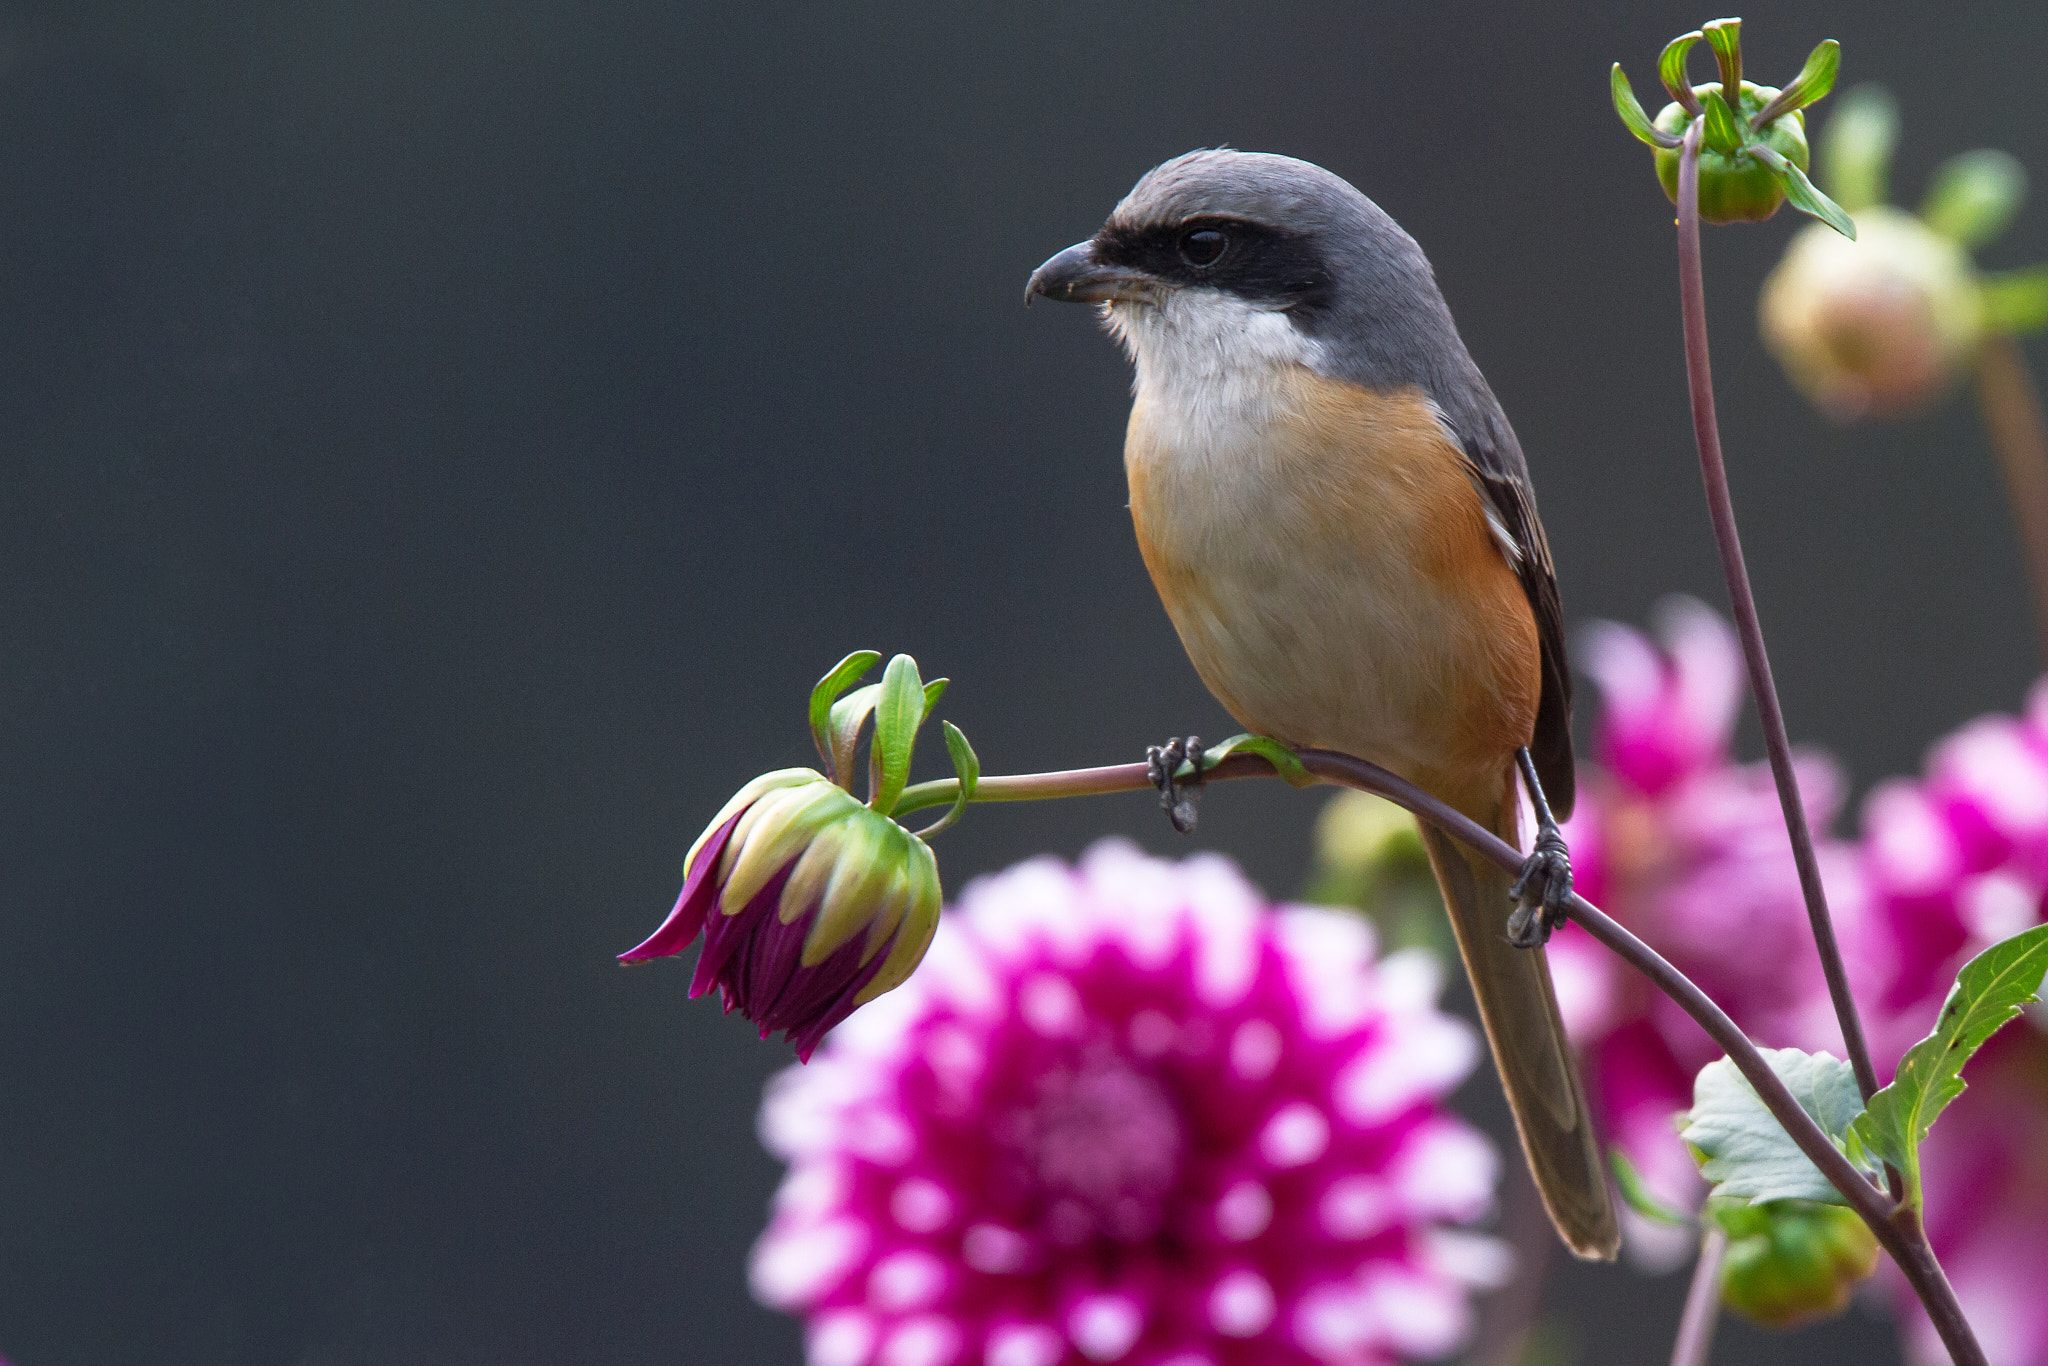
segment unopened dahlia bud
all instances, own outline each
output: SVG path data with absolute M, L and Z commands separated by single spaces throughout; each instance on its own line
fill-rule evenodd
M 1763 338 L 1796 386 L 1836 421 L 1914 412 L 1942 397 L 1969 365 L 1984 331 L 1985 307 L 1976 272 L 1964 247 L 1911 214 L 1883 203 L 1857 212 L 1858 238 L 1852 242 L 1816 225 L 1798 234 L 1765 284 L 1759 301 Z
M 943 893 L 930 845 L 890 816 L 903 794 L 915 733 L 944 689 L 944 679 L 925 686 L 909 656 L 896 656 L 882 681 L 835 703 L 833 698 L 879 657 L 862 651 L 828 674 L 813 694 L 813 722 L 826 763 L 837 773 L 849 772 L 862 729 L 872 715 L 875 722 L 868 802 L 818 770 L 797 767 L 765 774 L 743 787 L 717 815 L 689 851 L 682 892 L 666 920 L 648 939 L 619 958 L 628 965 L 678 953 L 703 935 L 703 945 L 688 994 L 695 999 L 717 986 L 727 1007 L 758 1023 L 763 1039 L 779 1029 L 806 1060 L 827 1032 L 856 1008 L 903 983 L 922 960 L 936 927 Z M 979 768 L 963 736 L 948 723 L 945 734 L 959 774 L 958 813 L 974 790 Z
M 1707 223 L 1768 220 L 1785 201 L 1853 239 L 1856 226 L 1835 202 L 1815 188 L 1804 174 L 1811 160 L 1801 110 L 1829 93 L 1839 68 L 1840 46 L 1831 39 L 1816 46 L 1798 76 L 1783 90 L 1743 80 L 1739 19 L 1721 19 L 1674 39 L 1659 56 L 1659 78 L 1673 99 L 1653 121 L 1645 114 L 1618 63 L 1610 71 L 1611 96 L 1617 113 L 1631 133 L 1652 148 L 1656 172 L 1668 198 L 1677 203 L 1682 150 L 1690 138 L 1698 145 L 1698 215 Z M 1704 39 L 1712 50 L 1721 75 L 1718 82 L 1693 86 L 1686 71 L 1691 48 Z
M 1794 110 L 1753 133 L 1732 152 L 1707 141 L 1700 152 L 1699 197 L 1702 221 L 1719 224 L 1743 221 L 1763 221 L 1773 216 L 1787 197 L 1777 171 L 1754 152 L 1759 143 L 1804 172 L 1810 164 L 1810 151 L 1805 134 L 1803 114 Z M 1739 118 L 1751 119 L 1783 92 L 1775 88 L 1743 81 L 1735 113 Z M 1667 197 L 1676 203 L 1679 162 L 1678 149 L 1658 147 L 1654 154 L 1656 172 Z M 1695 116 L 1684 106 L 1673 101 L 1659 113 L 1653 126 L 1677 138 Z M 1695 86 L 1694 97 L 1703 102 L 1721 99 L 1718 85 Z
M 1836 1315 L 1846 1308 L 1856 1285 L 1874 1270 L 1877 1248 L 1875 1238 L 1859 1216 L 1843 1207 L 1787 1199 L 1760 1205 L 1714 1202 L 1710 1211 L 1730 1237 L 1721 1275 L 1723 1304 L 1756 1321 L 1774 1328 L 1786 1328 Z

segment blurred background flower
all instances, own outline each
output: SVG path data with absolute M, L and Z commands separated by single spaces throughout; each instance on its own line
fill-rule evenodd
M 1888 1075 L 1903 1050 L 1930 1028 L 1956 968 L 1983 947 L 2042 921 L 2048 884 L 2048 679 L 2034 687 L 2023 718 L 1995 714 L 1972 721 L 1933 748 L 1920 779 L 1897 779 L 1876 787 L 1864 805 L 1862 854 L 1871 911 L 1845 937 L 1881 1076 Z M 2048 1039 L 2039 1006 L 1993 1039 L 1965 1070 L 1969 1088 L 1931 1133 L 1923 1157 L 1929 1235 L 1991 1360 L 2025 1366 L 2048 1362 L 2048 1238 Z M 1913 1295 L 1889 1271 L 1884 1278 L 1917 1361 L 1946 1360 Z
M 1699 602 L 1680 598 L 1661 605 L 1656 642 L 1627 626 L 1599 622 L 1582 635 L 1578 660 L 1601 690 L 1589 768 L 1580 803 L 1566 828 L 1579 889 L 1697 981 L 1758 1043 L 1842 1051 L 1768 765 L 1735 763 L 1731 742 L 1745 691 L 1739 646 L 1729 625 Z M 1623 1149 L 1658 1196 L 1689 1209 L 1704 1190 L 1670 1117 L 1690 1104 L 1694 1074 L 1720 1053 L 1690 1017 L 1583 935 L 1566 934 L 1550 950 L 1568 1026 L 1588 1061 L 1589 1084 L 1611 1141 Z M 1826 756 L 1802 749 L 1794 757 L 1834 915 L 1842 923 L 1860 915 L 1861 894 L 1852 847 L 1825 835 L 1844 798 L 1842 777 Z M 1687 1255 L 1689 1235 L 1631 1220 L 1633 1253 L 1656 1266 Z
M 1435 1009 L 1442 973 L 1430 955 L 1409 950 L 1376 961 L 1372 933 L 1360 918 L 1327 910 L 1270 907 L 1227 861 L 1208 855 L 1173 865 L 1105 840 L 1074 868 L 1043 858 L 969 885 L 911 982 L 841 1025 L 815 1059 L 774 1079 L 761 1117 L 764 1141 L 790 1165 L 751 1267 L 757 1297 L 806 1318 L 809 1366 L 1068 1366 L 1084 1362 L 1192 1366 L 1370 1363 L 1443 1355 L 1465 1336 L 1469 1290 L 1505 1278 L 1506 1250 L 1462 1226 L 1490 1209 L 1500 1165 L 1491 1145 L 1441 1104 L 1479 1058 L 1474 1030 Z

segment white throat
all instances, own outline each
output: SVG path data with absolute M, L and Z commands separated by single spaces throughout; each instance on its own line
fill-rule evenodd
M 1103 306 L 1103 322 L 1135 362 L 1134 391 L 1143 398 L 1168 445 L 1187 453 L 1221 451 L 1253 439 L 1279 415 L 1290 388 L 1279 381 L 1295 365 L 1316 366 L 1322 346 L 1299 332 L 1285 314 L 1215 288 L 1184 288 L 1163 292 L 1158 303 L 1113 302 Z

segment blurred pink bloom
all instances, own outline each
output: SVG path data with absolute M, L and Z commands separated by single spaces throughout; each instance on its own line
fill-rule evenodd
M 1580 654 L 1602 693 L 1592 759 L 1567 835 L 1579 890 L 1674 962 L 1760 1043 L 1842 1052 L 1768 766 L 1732 762 L 1731 737 L 1745 691 L 1739 644 L 1727 624 L 1698 601 L 1673 598 L 1658 611 L 1661 647 L 1628 627 L 1602 622 L 1588 631 Z M 1609 1134 L 1665 1198 L 1690 1207 L 1702 1191 L 1693 1161 L 1676 1135 L 1671 1116 L 1690 1104 L 1693 1076 L 1720 1051 L 1688 1016 L 1584 936 L 1564 933 L 1553 940 L 1549 952 L 1568 1026 L 1589 1063 L 1589 1080 Z M 1863 897 L 1853 848 L 1824 836 L 1843 799 L 1840 776 L 1826 757 L 1807 751 L 1794 759 L 1838 924 L 1860 916 Z M 1657 1260 L 1656 1239 L 1638 1225 L 1634 1243 Z
M 1895 780 L 1874 790 L 1865 804 L 1863 857 L 1872 912 L 1847 941 L 1880 1075 L 1888 1076 L 1904 1049 L 1932 1028 L 1940 1003 L 1961 964 L 1988 945 L 2041 921 L 2048 878 L 2048 679 L 2035 686 L 2025 720 L 1993 715 L 1973 721 L 1932 749 L 1922 780 Z M 1992 1040 L 1964 1072 L 1969 1088 L 1932 1130 L 1922 1161 L 1930 1237 L 1989 1356 L 2004 1366 L 2048 1365 L 2048 1136 L 2048 1041 L 2039 1028 L 2017 1021 Z M 1916 1361 L 1948 1359 L 1902 1281 L 1887 1274 Z
M 911 981 L 840 1026 L 811 1064 L 772 1081 L 761 1119 L 766 1144 L 791 1164 L 751 1267 L 757 1297 L 806 1318 L 809 1366 L 1276 1366 L 1322 1362 L 1359 1366 L 1449 1352 L 1466 1332 L 1468 1289 L 1503 1277 L 1506 1252 L 1489 1240 L 1442 1226 L 1476 1219 L 1492 1200 L 1499 1164 L 1491 1145 L 1440 1105 L 1478 1058 L 1473 1031 L 1435 1009 L 1439 970 L 1420 952 L 1375 959 L 1370 930 L 1355 916 L 1304 908 L 1271 909 L 1226 861 L 1208 856 L 1173 865 L 1105 841 L 1074 868 L 1044 858 L 970 885 Z

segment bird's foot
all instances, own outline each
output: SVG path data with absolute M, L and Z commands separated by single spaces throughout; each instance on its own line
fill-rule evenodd
M 1569 851 L 1555 824 L 1549 824 L 1539 830 L 1534 849 L 1521 866 L 1519 877 L 1510 889 L 1517 905 L 1507 923 L 1508 939 L 1517 948 L 1531 948 L 1543 945 L 1554 931 L 1566 923 L 1568 904 L 1574 892 Z
M 1161 806 L 1178 832 L 1185 834 L 1193 831 L 1198 820 L 1197 801 L 1201 790 L 1203 746 L 1198 736 L 1175 737 L 1163 745 L 1150 746 L 1147 750 L 1148 773 L 1152 783 L 1159 790 Z M 1175 774 L 1184 762 L 1192 765 L 1194 777 L 1177 781 Z

